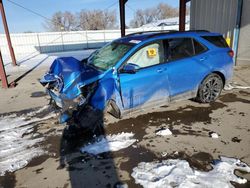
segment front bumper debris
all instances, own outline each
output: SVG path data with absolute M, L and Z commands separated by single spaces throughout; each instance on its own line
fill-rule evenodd
M 84 105 L 84 102 L 81 101 L 85 101 L 87 100 L 83 98 L 85 97 L 78 97 L 77 100 L 70 100 L 64 99 L 60 96 L 59 96 L 52 91 L 53 90 L 46 89 L 47 94 L 51 97 L 51 99 L 55 104 L 56 106 L 60 108 L 60 112 L 59 123 L 62 124 L 70 120 L 71 119 L 74 112 L 76 110 L 81 106 Z
M 46 89 L 46 92 L 56 104 L 59 108 L 63 109 L 64 106 L 63 101 L 63 100 L 52 91 L 48 89 Z

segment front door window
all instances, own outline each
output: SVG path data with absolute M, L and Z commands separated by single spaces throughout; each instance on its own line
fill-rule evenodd
M 129 59 L 127 63 L 131 63 L 136 65 L 140 68 L 143 68 L 148 67 L 162 63 L 164 60 L 164 51 L 163 47 L 162 42 L 157 42 L 148 45 L 144 47 L 139 50 Z

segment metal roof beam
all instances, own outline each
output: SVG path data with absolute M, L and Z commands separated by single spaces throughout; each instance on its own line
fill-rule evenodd
M 120 17 L 120 25 L 121 33 L 121 37 L 125 36 L 126 23 L 125 20 L 125 5 L 128 0 L 119 0 Z
M 187 4 L 188 0 L 180 0 L 179 3 L 179 31 L 185 31 L 186 13 L 186 2 Z
M 0 10 L 2 18 L 2 20 L 4 27 L 5 32 L 7 40 L 10 53 L 12 61 L 13 66 L 14 66 L 18 65 L 16 64 L 16 60 L 14 52 L 12 45 L 10 36 L 8 26 L 6 17 L 3 4 L 2 0 L 0 0 Z
M 0 77 L 2 84 L 1 84 L 3 89 L 4 87 L 5 89 L 8 88 L 8 82 L 4 66 L 2 58 L 1 51 L 0 52 Z

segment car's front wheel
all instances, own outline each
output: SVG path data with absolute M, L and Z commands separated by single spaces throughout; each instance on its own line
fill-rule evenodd
M 203 81 L 200 85 L 197 95 L 196 100 L 202 103 L 209 103 L 215 101 L 219 96 L 223 88 L 223 81 L 221 77 L 217 74 L 213 73 L 209 75 L 203 80 Z

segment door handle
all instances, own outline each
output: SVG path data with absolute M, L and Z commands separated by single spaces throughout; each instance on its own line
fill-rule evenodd
M 158 71 L 156 72 L 160 73 L 165 71 L 167 69 L 165 68 L 160 68 L 156 70 Z
M 202 57 L 198 60 L 202 61 L 206 60 L 206 57 Z
M 164 71 L 164 69 L 161 68 L 156 70 L 158 71 L 156 72 L 160 73 Z

